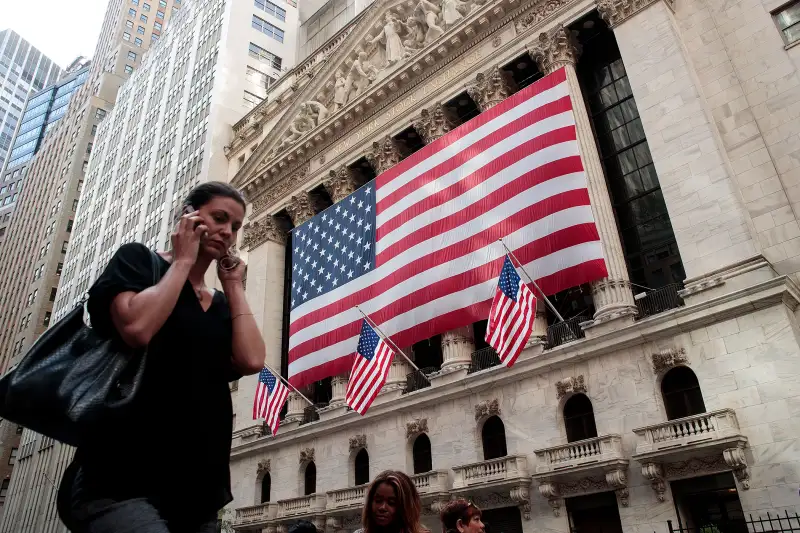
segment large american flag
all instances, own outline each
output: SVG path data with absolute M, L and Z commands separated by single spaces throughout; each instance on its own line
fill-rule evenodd
M 395 354 L 386 341 L 381 338 L 364 319 L 357 347 L 356 355 L 349 377 L 345 398 L 347 405 L 357 412 L 362 415 L 366 412 L 385 383 Z
M 277 433 L 280 421 L 279 417 L 281 409 L 286 401 L 289 391 L 287 387 L 271 372 L 266 367 L 260 371 L 254 398 L 253 413 L 253 420 L 263 418 L 270 428 L 273 435 Z
M 489 315 L 485 339 L 489 345 L 495 349 L 502 363 L 508 367 L 512 366 L 525 346 L 532 332 L 535 318 L 536 304 L 536 297 L 527 285 L 521 281 L 520 277 L 508 256 L 505 257 L 495 295 Z
M 437 334 L 487 318 L 505 254 L 502 239 L 547 294 L 607 276 L 602 248 L 594 222 L 576 136 L 575 123 L 565 72 L 562 68 L 524 89 L 400 162 L 354 193 L 293 230 L 291 305 L 289 349 L 289 378 L 296 387 L 333 375 L 344 374 L 351 369 L 362 321 L 357 305 L 399 346 L 408 346 Z

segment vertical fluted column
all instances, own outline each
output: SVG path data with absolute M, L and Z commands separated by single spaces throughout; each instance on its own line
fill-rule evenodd
M 471 362 L 472 354 L 475 350 L 474 337 L 473 331 L 471 326 L 466 326 L 458 329 L 445 332 L 441 338 L 441 346 L 443 362 L 442 365 L 442 370 L 455 370 L 468 368 Z
M 634 316 L 636 312 L 626 264 L 601 161 L 596 145 L 590 120 L 585 105 L 575 68 L 580 49 L 571 32 L 562 26 L 548 32 L 544 32 L 530 45 L 529 52 L 544 73 L 549 74 L 564 67 L 573 106 L 578 144 L 585 170 L 589 196 L 595 221 L 603 247 L 608 273 L 608 277 L 593 283 L 592 287 L 595 310 L 594 320 L 596 324 L 617 318 Z
M 392 391 L 402 390 L 405 386 L 408 374 L 411 372 L 411 367 L 401 355 L 397 354 L 393 360 L 385 383 L 381 390 L 381 394 Z M 405 354 L 411 354 L 410 350 L 404 350 Z
M 286 416 L 285 418 L 285 422 L 301 421 L 305 410 L 308 404 L 297 392 L 290 392 L 288 396 L 287 404 L 288 403 Z
M 329 405 L 332 407 L 336 407 L 344 405 L 345 401 L 345 396 L 349 375 L 348 373 L 333 376 L 332 381 L 332 393 Z
M 542 339 L 546 337 L 548 324 L 547 322 L 546 305 L 544 301 L 540 295 L 537 295 L 535 317 L 531 339 L 538 338 Z
M 485 73 L 479 73 L 476 77 L 476 82 L 472 85 L 467 87 L 467 91 L 469 95 L 483 112 L 493 107 L 514 93 L 516 89 L 515 83 L 511 75 L 505 70 L 499 67 L 495 67 Z

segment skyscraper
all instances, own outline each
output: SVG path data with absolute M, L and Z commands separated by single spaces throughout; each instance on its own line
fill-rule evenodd
M 49 324 L 77 207 L 98 125 L 113 108 L 119 88 L 142 63 L 144 53 L 158 40 L 170 19 L 181 11 L 178 0 L 161 0 L 152 4 L 141 0 L 110 0 L 88 76 L 82 86 L 74 93 L 63 117 L 45 137 L 38 152 L 28 163 L 23 191 L 19 194 L 13 217 L 0 246 L 0 254 L 5 260 L 0 267 L 0 323 L 7 325 L 0 334 L 0 368 L 7 369 L 14 359 L 24 353 Z M 64 530 L 54 509 L 55 485 L 45 480 L 58 480 L 73 452 L 28 430 L 18 435 L 15 428 L 3 421 L 0 425 L 0 458 L 15 454 L 16 465 L 8 484 L 0 531 L 40 533 Z
M 31 94 L 26 103 L 24 112 L 11 143 L 11 148 L 4 167 L 0 167 L 2 179 L 0 186 L 0 243 L 2 243 L 15 207 L 17 198 L 24 183 L 28 163 L 34 156 L 41 146 L 46 134 L 51 131 L 66 112 L 72 96 L 83 84 L 88 77 L 89 61 L 82 57 L 75 60 L 67 70 L 67 74 L 52 85 L 36 93 Z
M 0 31 L 0 169 L 2 169 L 6 161 L 15 129 L 22 114 L 22 110 L 31 91 L 38 91 L 56 81 L 63 73 L 62 69 L 23 38 L 12 30 L 8 29 Z

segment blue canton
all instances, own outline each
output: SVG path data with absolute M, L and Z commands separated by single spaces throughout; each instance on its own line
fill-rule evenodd
M 506 296 L 516 302 L 520 285 L 521 279 L 508 256 L 506 256 L 499 280 L 499 288 Z
M 362 328 L 357 349 L 358 353 L 368 360 L 371 360 L 375 355 L 377 347 L 380 341 L 380 338 L 376 332 L 369 325 L 365 319 L 362 324 Z
M 373 183 L 368 183 L 345 199 L 315 216 L 292 231 L 292 276 L 291 309 L 311 300 L 363 275 L 375 267 L 375 192 Z
M 276 385 L 276 379 L 274 375 L 267 369 L 263 368 L 259 375 L 259 382 L 266 384 L 267 387 L 270 394 L 272 393 Z

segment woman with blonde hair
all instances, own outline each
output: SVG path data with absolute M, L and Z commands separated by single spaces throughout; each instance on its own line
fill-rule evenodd
M 362 515 L 362 528 L 354 533 L 430 533 L 421 523 L 421 501 L 417 490 L 411 478 L 402 472 L 388 470 L 381 473 L 373 480 L 368 489 L 366 500 Z

